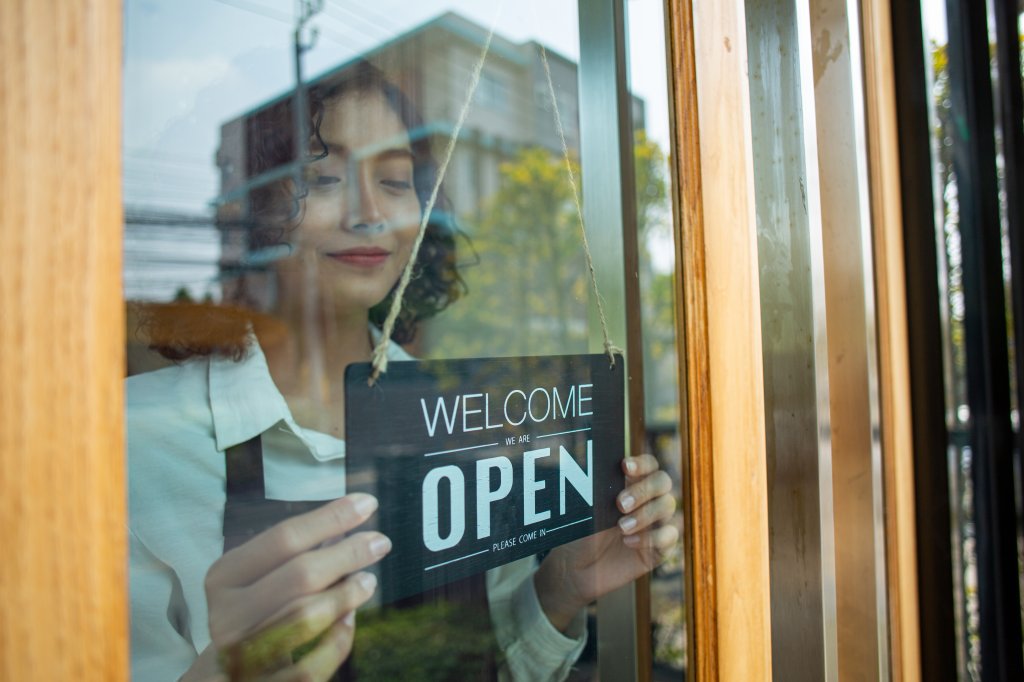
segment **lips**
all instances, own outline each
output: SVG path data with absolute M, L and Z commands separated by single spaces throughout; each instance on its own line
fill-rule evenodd
M 326 252 L 324 255 L 333 260 L 349 265 L 360 267 L 375 267 L 385 262 L 390 255 L 390 251 L 377 247 L 356 247 L 339 251 Z

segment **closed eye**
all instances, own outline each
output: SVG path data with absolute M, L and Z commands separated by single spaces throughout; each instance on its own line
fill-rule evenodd
M 339 176 L 325 175 L 316 175 L 310 180 L 310 184 L 315 187 L 327 187 L 339 184 L 343 181 Z
M 407 191 L 412 189 L 412 183 L 407 181 L 394 179 L 381 179 L 381 184 L 393 190 L 400 191 Z

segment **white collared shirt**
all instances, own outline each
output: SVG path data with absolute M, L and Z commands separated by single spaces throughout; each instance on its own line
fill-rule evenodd
M 244 359 L 201 358 L 127 379 L 127 441 L 128 453 L 132 662 L 133 680 L 177 680 L 210 643 L 204 576 L 223 549 L 222 521 L 225 502 L 225 449 L 262 434 L 267 498 L 281 500 L 329 500 L 345 494 L 344 441 L 298 425 L 271 377 L 262 350 L 253 342 Z M 527 558 L 487 572 L 488 601 L 497 640 L 505 656 L 502 677 L 526 680 L 564 679 L 587 640 L 582 612 L 570 629 L 572 639 L 554 629 L 542 612 L 531 580 L 535 562 Z M 412 359 L 396 345 L 389 346 L 390 361 Z

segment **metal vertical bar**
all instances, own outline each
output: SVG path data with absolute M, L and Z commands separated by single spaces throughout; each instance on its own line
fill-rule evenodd
M 773 679 L 818 681 L 838 679 L 828 360 L 824 294 L 824 270 L 810 24 L 807 4 L 791 0 L 747 0 L 746 10 L 760 280 L 768 475 Z
M 1021 650 L 1021 627 L 1012 458 L 1007 341 L 999 214 L 989 42 L 985 3 L 969 0 L 947 0 L 949 35 L 949 70 L 951 87 L 953 155 L 960 208 L 964 280 L 967 383 L 974 476 L 974 500 L 977 531 L 982 680 L 1024 680 L 1024 661 Z
M 585 221 L 601 294 L 605 301 L 610 336 L 619 346 L 625 344 L 627 375 L 627 437 L 631 452 L 642 452 L 644 431 L 643 385 L 638 270 L 638 252 L 630 97 L 628 89 L 627 36 L 624 0 L 579 0 L 580 58 L 579 66 L 580 114 L 580 141 Z M 600 679 L 618 680 L 648 679 L 649 661 L 641 667 L 639 649 L 649 652 L 649 627 L 636 628 L 638 619 L 645 616 L 646 593 L 637 599 L 647 581 L 639 581 L 640 589 L 627 586 L 598 600 L 598 650 Z M 599 326 L 592 314 L 590 347 L 596 351 L 604 350 Z
M 899 154 L 906 284 L 913 443 L 921 670 L 921 679 L 932 681 L 955 680 L 957 671 L 950 513 L 950 492 L 946 450 L 948 438 L 945 417 L 945 388 L 942 346 L 935 341 L 942 337 L 938 268 L 929 109 L 922 17 L 920 2 L 892 2 L 893 43 L 896 80 Z
M 827 319 L 835 543 L 838 664 L 840 679 L 887 680 L 889 676 L 887 639 L 881 445 L 879 423 L 873 267 L 866 152 L 864 86 L 861 68 L 860 29 L 856 2 L 849 0 L 810 0 L 810 27 L 813 38 L 814 93 L 815 97 Z

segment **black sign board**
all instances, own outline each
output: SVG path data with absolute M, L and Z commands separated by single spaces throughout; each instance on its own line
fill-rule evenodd
M 346 374 L 346 473 L 348 490 L 372 493 L 379 498 L 378 529 L 392 539 L 394 549 L 380 565 L 381 599 L 387 603 L 529 556 L 613 526 L 618 517 L 614 499 L 624 484 L 620 463 L 624 453 L 624 390 L 621 357 L 612 369 L 606 354 L 439 361 L 393 362 L 375 386 L 369 386 L 370 364 L 350 365 Z

